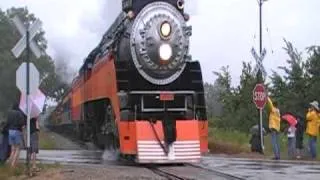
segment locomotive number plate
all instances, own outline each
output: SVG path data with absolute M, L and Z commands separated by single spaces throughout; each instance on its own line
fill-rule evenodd
M 161 92 L 160 95 L 160 100 L 163 101 L 173 101 L 174 99 L 174 94 L 172 93 L 165 92 Z

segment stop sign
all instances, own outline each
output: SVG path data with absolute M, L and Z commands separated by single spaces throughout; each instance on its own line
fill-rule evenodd
M 19 67 L 16 72 L 16 84 L 21 93 L 26 94 L 27 88 L 26 68 L 27 65 L 24 61 Z M 29 93 L 32 94 L 36 92 L 37 92 L 39 84 L 39 73 L 37 69 L 33 63 L 30 63 L 29 66 Z
M 265 88 L 263 84 L 256 84 L 256 85 L 253 91 L 253 100 L 255 104 L 258 109 L 263 109 L 265 105 L 267 100 L 267 96 Z

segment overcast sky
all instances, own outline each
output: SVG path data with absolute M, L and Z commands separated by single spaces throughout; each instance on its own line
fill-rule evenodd
M 230 65 L 233 85 L 238 83 L 241 71 L 242 61 L 254 61 L 250 52 L 251 47 L 255 47 L 258 52 L 259 48 L 259 26 L 258 5 L 257 0 L 186 0 L 192 2 L 188 8 L 192 14 L 190 23 L 193 27 L 193 34 L 191 40 L 191 53 L 194 59 L 200 60 L 203 72 L 204 80 L 208 82 L 213 82 L 216 78 L 211 71 L 218 71 L 221 66 Z M 48 53 L 53 57 L 62 56 L 67 60 L 73 68 L 78 69 L 89 52 L 97 45 L 100 40 L 102 35 L 120 11 L 120 0 L 1 0 L 0 5 L 0 9 L 6 9 L 14 6 L 18 7 L 25 6 L 33 13 L 43 21 L 43 29 L 45 30 L 49 45 Z M 320 15 L 319 10 L 320 4 L 320 0 L 270 0 L 263 4 L 263 46 L 267 49 L 267 54 L 264 63 L 265 67 L 269 73 L 279 65 L 284 65 L 287 57 L 282 48 L 284 45 L 283 38 L 291 41 L 296 48 L 301 51 L 307 46 L 320 44 Z

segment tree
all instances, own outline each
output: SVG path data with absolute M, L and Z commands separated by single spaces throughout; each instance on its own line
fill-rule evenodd
M 320 84 L 320 46 L 312 46 L 307 48 L 307 53 L 308 51 L 309 56 L 306 62 L 306 80 L 307 84 L 306 85 L 306 89 L 308 90 L 308 94 L 306 96 L 307 103 L 308 102 L 315 100 L 320 100 L 319 94 Z
M 274 72 L 272 77 L 273 89 L 272 91 L 275 99 L 279 102 L 279 107 L 282 112 L 286 112 L 288 111 L 296 113 L 302 116 L 304 115 L 304 110 L 307 103 L 307 96 L 308 92 L 307 83 L 305 72 L 305 65 L 303 62 L 301 53 L 296 50 L 291 43 L 284 39 L 286 45 L 283 49 L 288 53 L 289 59 L 287 60 L 288 66 L 279 67 L 279 69 L 284 71 L 285 74 L 283 78 L 278 74 Z
M 214 117 L 221 116 L 222 112 L 222 105 L 219 101 L 218 97 L 220 96 L 220 84 L 216 81 L 213 85 L 209 83 L 205 83 L 204 86 L 205 96 L 207 109 L 207 113 L 208 117 Z
M 284 39 L 285 45 L 284 49 L 288 55 L 287 65 L 282 67 L 278 67 L 277 70 L 283 71 L 285 75 L 281 76 L 276 70 L 272 70 L 271 83 L 266 85 L 269 92 L 268 93 L 272 99 L 278 102 L 280 111 L 282 114 L 289 111 L 301 116 L 305 117 L 306 106 L 313 100 L 319 100 L 320 78 L 320 46 L 313 46 L 306 48 L 309 55 L 306 61 L 303 60 L 302 53 L 293 47 L 292 43 Z M 247 132 L 252 125 L 257 124 L 258 118 L 257 110 L 252 99 L 252 91 L 257 81 L 255 75 L 253 74 L 251 64 L 243 62 L 242 71 L 240 78 L 240 84 L 234 87 L 231 86 L 231 78 L 227 65 L 226 67 L 222 67 L 221 72 L 214 72 L 218 77 L 215 83 L 219 84 L 219 94 L 213 94 L 213 85 L 208 85 L 208 92 L 212 92 L 211 94 L 206 96 L 206 98 L 215 98 L 212 96 L 218 96 L 218 100 L 222 105 L 223 110 L 221 117 L 214 120 L 214 125 L 220 128 L 241 130 L 239 131 Z M 264 111 L 263 117 L 264 121 L 264 127 L 268 127 L 268 111 Z
M 214 73 L 218 76 L 217 83 L 219 83 L 221 88 L 219 99 L 220 103 L 222 103 L 223 107 L 222 120 L 216 122 L 217 126 L 224 128 L 231 129 L 236 129 L 244 131 L 248 131 L 251 126 L 256 123 L 257 118 L 256 109 L 253 103 L 252 98 L 252 91 L 254 87 L 256 80 L 255 76 L 253 75 L 252 68 L 251 64 L 243 62 L 243 68 L 242 73 L 240 79 L 240 84 L 235 88 L 231 88 L 231 77 L 227 67 L 223 67 L 221 73 L 217 72 Z

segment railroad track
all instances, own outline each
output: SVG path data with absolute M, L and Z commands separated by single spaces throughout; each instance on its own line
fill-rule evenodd
M 208 172 L 214 176 L 229 180 L 242 180 L 244 179 L 230 174 L 229 174 L 219 171 L 202 167 L 194 164 L 184 164 L 186 165 L 178 166 L 163 166 L 149 165 L 141 166 L 151 171 L 155 174 L 169 180 L 193 180 L 198 178 L 188 178 L 188 175 L 186 175 L 182 172 L 178 173 L 175 169 L 176 168 L 186 167 L 184 168 L 190 167 L 194 169 L 197 169 Z M 57 133 L 77 143 L 83 147 L 87 146 L 82 142 L 83 141 L 77 139 L 74 135 L 74 133 L 71 133 L 71 128 L 54 128 L 50 127 L 49 129 L 52 131 Z M 138 165 L 134 163 L 132 159 L 128 159 L 121 157 L 117 160 L 121 160 L 115 164 L 126 166 L 136 166 Z M 169 170 L 164 167 L 168 167 L 172 169 L 169 169 Z M 100 165 L 98 164 L 94 164 L 98 166 Z M 188 169 L 184 170 L 188 172 Z M 196 173 L 200 171 L 195 171 Z M 102 165 L 104 164 L 99 164 Z
M 162 170 L 157 167 L 147 167 L 147 169 L 151 170 L 153 173 L 157 175 L 165 178 L 169 180 L 186 180 L 186 178 L 182 177 L 166 171 Z M 190 180 L 192 179 L 187 179 Z
M 169 180 L 195 180 L 198 178 L 190 178 L 186 176 L 188 175 L 181 175 L 181 173 L 179 173 L 171 172 L 175 170 L 174 169 L 168 170 L 162 169 L 161 166 L 146 166 L 147 170 L 148 169 L 159 176 L 160 176 Z M 189 167 L 203 170 L 204 171 L 210 172 L 211 175 L 214 176 L 211 178 L 215 179 L 217 178 L 213 178 L 215 176 L 215 177 L 219 177 L 228 180 L 244 180 L 244 178 L 239 177 L 229 174 L 219 171 L 205 168 L 192 164 L 185 164 L 184 168 L 185 167 Z M 187 168 L 186 170 L 188 170 Z
M 188 164 L 188 166 L 190 166 L 196 168 L 205 170 L 213 173 L 221 177 L 223 177 L 227 179 L 234 180 L 244 180 L 244 178 L 238 177 L 230 174 L 215 170 L 206 168 L 196 165 L 192 164 Z

